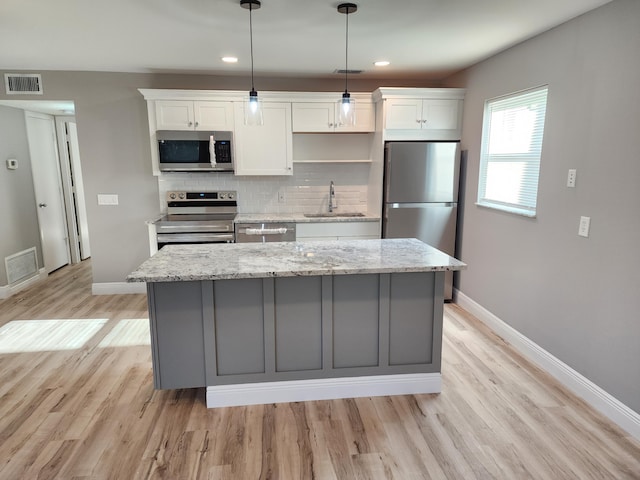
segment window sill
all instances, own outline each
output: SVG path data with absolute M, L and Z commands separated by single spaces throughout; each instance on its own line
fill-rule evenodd
M 486 204 L 476 202 L 475 205 L 483 208 L 516 215 L 528 218 L 537 218 L 536 212 L 530 212 L 523 210 L 519 210 L 519 209 Z

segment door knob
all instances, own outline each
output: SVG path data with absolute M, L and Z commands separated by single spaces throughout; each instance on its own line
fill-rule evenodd
M 47 204 L 45 203 L 39 203 L 38 207 L 39 206 L 41 208 L 43 208 L 47 206 Z

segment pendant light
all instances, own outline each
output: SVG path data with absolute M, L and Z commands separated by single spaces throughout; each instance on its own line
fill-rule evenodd
M 245 104 L 244 112 L 245 118 L 245 125 L 263 125 L 263 116 L 261 103 L 254 87 L 254 73 L 253 50 L 252 27 L 252 11 L 260 8 L 262 3 L 258 0 L 240 0 L 241 7 L 249 10 L 250 36 L 251 75 L 251 90 Z
M 337 6 L 338 13 L 345 14 L 346 22 L 345 49 L 345 90 L 341 98 L 338 102 L 338 125 L 343 126 L 351 126 L 355 125 L 355 100 L 351 98 L 348 89 L 348 35 L 349 29 L 348 17 L 350 13 L 355 13 L 357 10 L 357 5 L 353 3 L 343 3 Z

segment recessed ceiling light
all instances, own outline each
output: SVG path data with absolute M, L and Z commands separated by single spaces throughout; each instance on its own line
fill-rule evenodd
M 376 67 L 380 67 L 387 66 L 391 63 L 388 61 L 377 61 L 373 63 Z
M 222 57 L 222 61 L 226 63 L 236 63 L 238 62 L 238 58 L 236 57 L 228 56 L 224 56 L 226 57 Z

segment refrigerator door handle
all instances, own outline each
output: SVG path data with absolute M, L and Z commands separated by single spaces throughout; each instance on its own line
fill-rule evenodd
M 395 209 L 402 208 L 415 208 L 438 207 L 453 207 L 458 204 L 455 202 L 438 202 L 436 203 L 394 203 L 386 204 L 387 207 Z

